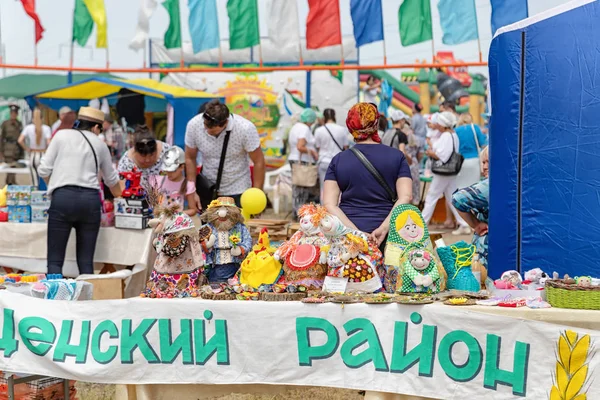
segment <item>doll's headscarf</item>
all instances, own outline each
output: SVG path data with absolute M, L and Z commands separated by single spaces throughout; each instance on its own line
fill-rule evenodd
M 371 103 L 357 103 L 349 110 L 346 121 L 347 128 L 354 138 L 355 142 L 366 141 L 369 137 L 376 142 L 380 144 L 381 140 L 377 132 L 378 128 L 379 113 L 376 106 Z

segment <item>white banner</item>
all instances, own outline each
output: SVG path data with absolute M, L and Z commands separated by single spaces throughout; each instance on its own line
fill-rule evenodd
M 325 386 L 407 394 L 447 399 L 567 399 L 600 398 L 599 364 L 598 354 L 593 348 L 599 344 L 600 332 L 477 313 L 439 304 L 424 306 L 355 304 L 351 305 L 325 304 L 311 305 L 298 302 L 208 301 L 193 299 L 135 299 L 108 301 L 69 302 L 41 300 L 1 291 L 2 322 L 0 345 L 0 370 L 45 375 L 100 383 L 145 384 L 190 383 L 215 384 L 268 384 Z

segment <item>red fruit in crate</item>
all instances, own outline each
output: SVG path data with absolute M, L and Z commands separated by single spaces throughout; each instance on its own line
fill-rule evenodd
M 104 200 L 103 208 L 105 213 L 113 212 L 114 210 L 114 205 L 112 201 L 108 200 Z

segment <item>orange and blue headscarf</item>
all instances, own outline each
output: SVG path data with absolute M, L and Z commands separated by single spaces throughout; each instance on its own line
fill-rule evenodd
M 379 113 L 376 105 L 372 103 L 362 103 L 357 103 L 349 110 L 346 121 L 347 128 L 354 138 L 355 142 L 358 142 L 366 140 L 370 138 L 379 144 L 381 140 L 378 134 L 378 127 Z

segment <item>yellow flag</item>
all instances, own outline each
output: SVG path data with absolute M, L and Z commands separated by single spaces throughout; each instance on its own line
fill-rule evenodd
M 86 6 L 91 17 L 96 25 L 96 36 L 97 34 L 96 47 L 99 48 L 107 48 L 107 21 L 104 0 L 83 0 Z

